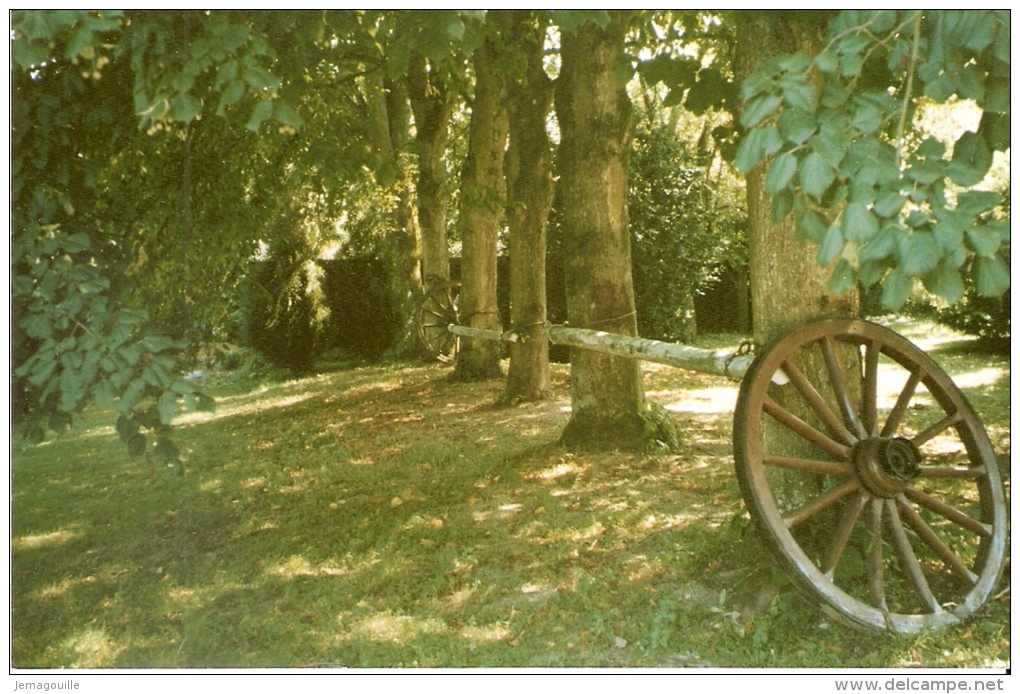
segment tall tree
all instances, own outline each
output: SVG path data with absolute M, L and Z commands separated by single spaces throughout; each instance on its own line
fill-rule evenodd
M 518 59 L 510 63 L 509 93 L 509 145 L 507 155 L 507 214 L 509 230 L 511 325 L 522 338 L 510 345 L 510 359 L 504 399 L 508 401 L 542 399 L 549 388 L 549 358 L 548 343 L 542 332 L 546 319 L 546 236 L 549 214 L 553 198 L 552 149 L 547 126 L 547 118 L 552 104 L 553 88 L 543 66 L 544 56 L 545 21 L 536 11 L 513 11 L 506 40 Z
M 502 62 L 504 56 L 499 37 L 491 28 L 486 40 L 472 55 L 475 77 L 475 89 L 471 107 L 468 150 L 461 179 L 460 222 L 462 233 L 462 282 L 460 308 L 464 321 L 469 327 L 498 330 L 500 326 L 496 290 L 498 234 L 502 223 L 505 197 L 504 161 L 508 130 L 506 74 Z M 465 337 L 462 341 L 456 365 L 456 377 L 465 380 L 478 380 L 501 375 L 499 342 Z M 506 18 L 506 13 L 500 12 L 491 20 L 500 26 Z
M 446 229 L 448 197 L 445 153 L 450 121 L 456 102 L 450 67 L 427 59 L 416 51 L 409 60 L 407 80 L 416 131 L 415 140 L 418 162 L 417 192 L 418 196 L 418 218 L 421 237 L 421 251 L 422 273 L 426 283 L 448 280 L 450 275 Z
M 557 165 L 561 178 L 568 318 L 572 326 L 637 336 L 637 327 L 631 270 L 630 240 L 627 223 L 627 172 L 634 114 L 625 87 L 615 69 L 624 49 L 624 40 L 635 13 L 631 11 L 611 11 L 600 22 L 588 21 L 562 37 L 562 65 L 554 99 L 561 135 Z M 645 399 L 638 361 L 601 355 L 574 349 L 571 354 L 572 415 L 560 439 L 568 446 L 635 446 L 641 439 Z

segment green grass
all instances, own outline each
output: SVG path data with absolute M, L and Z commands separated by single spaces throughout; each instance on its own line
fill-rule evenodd
M 688 437 L 683 455 L 571 454 L 555 444 L 569 405 L 566 366 L 555 367 L 553 400 L 509 408 L 495 407 L 502 383 L 458 384 L 439 366 L 393 364 L 339 370 L 293 381 L 250 385 L 226 378 L 213 388 L 220 402 L 216 413 L 183 417 L 176 433 L 187 460 L 183 478 L 153 474 L 145 462 L 129 460 L 107 413 L 89 411 L 70 434 L 35 446 L 16 439 L 12 445 L 12 663 L 17 668 L 294 667 L 323 664 L 357 667 L 681 667 L 1009 667 L 1009 578 L 978 616 L 962 627 L 916 637 L 861 633 L 836 624 L 774 574 L 771 559 L 750 527 L 735 479 L 730 441 L 735 385 L 727 380 L 652 365 L 646 368 L 646 391 L 675 413 Z M 980 384 L 968 392 L 1004 462 L 1009 460 L 1009 363 L 948 341 L 933 353 L 956 378 Z

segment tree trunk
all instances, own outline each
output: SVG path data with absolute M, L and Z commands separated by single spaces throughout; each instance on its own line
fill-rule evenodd
M 420 229 L 422 270 L 426 285 L 448 280 L 450 275 L 448 250 L 446 232 L 448 199 L 445 154 L 450 119 L 453 111 L 454 101 L 448 82 L 448 71 L 426 60 L 421 54 L 414 53 L 411 58 L 407 80 L 416 131 L 415 141 L 418 158 L 418 224 Z
M 817 249 L 796 239 L 791 216 L 775 225 L 771 219 L 771 199 L 764 187 L 764 178 L 769 162 L 762 162 L 747 177 L 749 229 L 750 283 L 755 342 L 762 345 L 808 320 L 825 316 L 856 315 L 859 303 L 856 291 L 839 297 L 826 291 L 826 283 L 830 269 L 819 265 L 815 260 Z M 758 70 L 765 61 L 776 55 L 801 51 L 811 56 L 819 51 L 828 15 L 817 12 L 781 12 L 752 11 L 738 13 L 736 71 L 739 82 Z
M 561 176 L 563 207 L 563 234 L 568 315 L 571 326 L 637 336 L 637 327 L 631 268 L 631 253 L 627 219 L 627 173 L 633 128 L 632 107 L 623 84 L 619 84 L 613 71 L 633 12 L 613 10 L 610 22 L 604 29 L 589 21 L 573 34 L 563 34 L 562 65 L 555 100 L 561 135 L 558 166 Z M 579 350 L 571 350 L 571 381 L 572 415 L 560 439 L 567 446 L 592 448 L 633 447 L 641 443 L 644 394 L 639 364 L 636 360 L 603 356 Z
M 524 71 L 510 75 L 508 89 L 510 118 L 507 174 L 511 309 L 511 326 L 524 338 L 511 344 L 509 368 L 504 398 L 507 402 L 542 399 L 549 389 L 549 345 L 541 332 L 546 320 L 546 234 L 554 187 L 551 169 L 551 147 L 546 120 L 552 101 L 552 84 L 544 71 L 543 62 L 544 25 L 533 11 L 513 11 L 508 41 L 514 52 L 523 55 Z
M 761 347 L 803 322 L 823 317 L 856 315 L 859 303 L 856 291 L 839 297 L 826 291 L 826 284 L 830 269 L 816 263 L 817 249 L 796 239 L 792 216 L 777 224 L 772 221 L 771 200 L 763 184 L 768 163 L 759 163 L 747 176 L 749 236 L 750 280 L 754 342 Z M 818 12 L 755 12 L 738 12 L 736 69 L 737 79 L 741 81 L 758 70 L 764 62 L 775 55 L 800 51 L 812 56 L 820 49 L 827 16 Z M 810 444 L 781 425 L 768 419 L 762 433 L 771 442 L 770 449 L 794 457 L 817 457 L 818 451 Z M 788 475 L 782 470 L 769 470 L 773 488 L 785 506 L 794 506 L 817 494 L 824 482 L 819 475 L 818 488 L 804 489 L 804 475 Z M 777 389 L 773 399 L 781 406 L 824 430 L 814 413 L 796 394 L 785 389 Z M 819 354 L 814 362 L 797 364 L 812 383 L 821 384 L 829 381 L 824 362 Z M 847 370 L 847 381 L 851 388 L 860 381 L 860 370 L 855 368 L 859 355 L 841 355 L 841 362 Z
M 406 149 L 410 134 L 410 114 L 405 89 L 383 79 L 382 67 L 366 75 L 367 100 L 373 143 L 379 162 L 378 171 L 388 170 L 392 173 L 396 195 L 394 205 L 390 213 L 393 219 L 393 229 L 387 241 L 391 278 L 391 290 L 401 327 L 393 352 L 405 356 L 419 351 L 413 324 L 415 303 L 422 287 L 420 271 L 418 234 L 415 225 L 408 167 L 402 153 Z
M 508 132 L 505 73 L 497 38 L 491 36 L 474 52 L 475 92 L 472 103 L 468 150 L 462 176 L 460 218 L 462 233 L 462 268 L 460 310 L 463 322 L 470 327 L 484 329 L 500 329 L 496 285 L 498 234 L 502 220 L 505 196 L 504 156 Z M 502 375 L 499 343 L 495 341 L 464 338 L 458 355 L 455 376 L 461 380 L 481 380 Z

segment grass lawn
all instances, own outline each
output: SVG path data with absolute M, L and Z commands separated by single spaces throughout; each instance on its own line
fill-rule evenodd
M 737 487 L 730 440 L 737 385 L 725 379 L 646 364 L 646 392 L 673 413 L 687 436 L 682 455 L 571 454 L 556 444 L 569 409 L 568 370 L 555 366 L 553 399 L 539 404 L 496 407 L 503 383 L 463 384 L 450 381 L 446 366 L 395 364 L 342 368 L 291 381 L 257 382 L 226 376 L 207 386 L 219 400 L 216 413 L 181 416 L 176 437 L 187 458 L 183 477 L 153 473 L 143 460 L 129 460 L 108 412 L 88 411 L 70 433 L 35 446 L 13 440 L 11 512 L 12 665 L 18 668 L 403 667 L 1010 667 L 1009 567 L 994 597 L 970 623 L 941 632 L 910 637 L 854 631 L 833 621 L 783 581 L 748 518 Z M 973 351 L 973 343 L 931 326 L 900 324 L 895 327 L 925 346 L 962 387 L 984 420 L 1009 485 L 1009 360 Z

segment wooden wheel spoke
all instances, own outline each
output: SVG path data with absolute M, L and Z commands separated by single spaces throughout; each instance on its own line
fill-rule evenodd
M 763 459 L 763 464 L 767 466 L 779 467 L 806 473 L 842 476 L 852 474 L 854 468 L 848 463 L 843 463 L 800 458 L 766 455 Z
M 804 375 L 796 365 L 792 359 L 788 359 L 783 362 L 782 368 L 812 409 L 825 424 L 832 435 L 851 446 L 858 440 L 844 425 L 818 392 L 814 386 Z
M 900 497 L 897 500 L 897 506 L 902 517 L 924 543 L 930 547 L 953 573 L 965 583 L 972 586 L 977 582 L 977 577 L 963 562 L 938 536 L 904 498 Z
M 969 479 L 978 480 L 987 477 L 987 472 L 984 466 L 970 467 L 966 468 L 954 467 L 944 467 L 932 466 L 930 467 L 921 467 L 919 476 L 920 478 L 953 479 Z
M 835 441 L 823 433 L 777 404 L 770 398 L 766 396 L 763 403 L 763 410 L 792 431 L 834 457 L 845 460 L 850 456 L 850 447 Z
M 851 479 L 838 486 L 831 489 L 782 517 L 787 528 L 791 528 L 832 505 L 842 498 L 860 488 L 859 482 L 855 479 Z
M 866 346 L 865 363 L 865 370 L 863 387 L 864 411 L 864 427 L 869 436 L 876 431 L 877 423 L 877 395 L 878 373 L 878 361 L 880 353 L 880 345 L 875 341 L 869 341 Z
M 845 377 L 835 349 L 834 343 L 831 337 L 825 336 L 820 344 L 828 373 L 840 411 L 847 426 L 851 428 L 859 439 L 865 438 L 867 434 L 859 418 L 854 405 L 851 400 Z
M 932 592 L 901 521 L 896 503 L 891 499 L 887 499 L 886 504 L 895 547 L 902 567 L 909 577 L 922 604 L 930 613 L 942 612 L 942 608 Z
M 444 329 L 446 323 L 453 322 L 448 318 L 451 314 L 446 311 L 443 312 L 437 311 L 431 308 L 426 308 L 425 313 L 441 319 L 444 321 Z
M 990 537 L 992 533 L 992 527 L 977 520 L 963 512 L 913 487 L 909 487 L 905 491 L 906 496 L 920 505 L 945 518 L 983 537 Z
M 912 443 L 919 448 L 928 441 L 937 436 L 950 427 L 958 425 L 964 422 L 964 418 L 962 413 L 956 412 L 949 415 L 927 428 L 912 439 Z
M 834 574 L 840 560 L 846 547 L 858 518 L 868 498 L 865 494 L 859 493 L 848 505 L 834 536 L 832 542 L 820 568 L 823 573 L 831 578 Z
M 888 609 L 884 585 L 884 558 L 882 534 L 882 519 L 884 505 L 880 499 L 873 499 L 870 508 L 868 523 L 871 534 L 871 546 L 868 559 L 871 569 L 869 583 L 869 590 L 873 605 L 884 611 Z
M 911 374 L 908 380 L 900 394 L 894 407 L 887 418 L 881 433 L 881 437 L 889 437 L 893 435 L 898 428 L 903 416 L 906 411 L 915 392 L 917 387 L 924 375 L 923 371 L 919 366 Z

